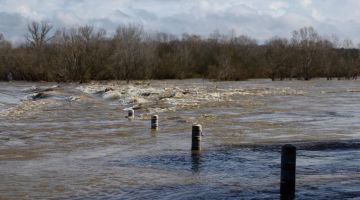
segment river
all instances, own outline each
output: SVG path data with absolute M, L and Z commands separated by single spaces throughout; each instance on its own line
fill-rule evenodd
M 70 84 L 16 82 L 0 83 L 0 199 L 188 199 L 278 199 L 280 180 L 280 152 L 282 144 L 294 144 L 297 148 L 296 199 L 360 199 L 360 81 L 327 81 L 322 79 L 309 81 L 286 81 L 254 80 L 235 82 L 216 82 L 198 79 L 190 80 L 136 81 L 129 84 L 122 82 L 94 82 L 87 84 Z M 203 125 L 202 153 L 191 155 L 191 127 L 194 122 Z M 150 130 L 150 117 L 154 114 L 159 114 L 159 129 L 155 131 Z M 135 119 L 126 119 L 128 108 L 135 108 Z

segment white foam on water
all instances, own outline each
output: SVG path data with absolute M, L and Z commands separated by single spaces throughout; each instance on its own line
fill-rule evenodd
M 121 98 L 121 93 L 116 91 L 106 91 L 108 92 L 104 92 L 102 95 L 102 98 L 106 100 L 117 100 Z
M 100 83 L 94 82 L 90 84 L 77 87 L 77 89 L 88 94 L 98 95 L 105 100 L 117 101 L 120 105 L 143 108 L 147 110 L 151 113 L 174 111 L 181 109 L 191 108 L 195 108 L 207 103 L 232 102 L 234 97 L 239 95 L 242 96 L 256 96 L 279 95 L 303 95 L 304 91 L 300 91 L 287 87 L 258 87 L 230 88 L 222 89 L 215 87 L 195 87 L 183 85 L 175 85 L 167 84 L 166 87 L 157 86 L 153 86 L 149 84 L 122 84 L 114 82 L 105 82 Z
M 22 91 L 25 92 L 33 92 L 39 89 L 39 88 L 35 86 L 31 86 L 31 87 L 23 89 Z
M 50 105 L 55 103 L 55 100 L 48 99 L 44 99 L 42 100 L 34 101 L 30 100 L 28 101 L 24 101 L 17 105 L 4 110 L 0 111 L 0 116 L 5 117 L 20 117 L 25 115 L 26 114 L 30 115 L 35 113 L 40 112 L 42 107 Z

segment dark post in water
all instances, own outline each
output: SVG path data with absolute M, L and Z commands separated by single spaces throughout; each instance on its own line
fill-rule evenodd
M 282 147 L 281 164 L 281 178 L 280 193 L 281 199 L 294 199 L 295 197 L 295 184 L 296 164 L 296 147 L 292 145 L 288 144 Z
M 158 129 L 158 115 L 153 115 L 151 118 L 151 129 L 155 130 Z
M 192 127 L 192 146 L 191 150 L 194 151 L 200 151 L 201 149 L 201 138 L 202 130 L 202 126 L 197 124 L 194 124 Z
M 134 114 L 134 110 L 133 109 L 129 109 L 128 112 L 128 117 L 129 119 L 133 119 L 135 115 Z

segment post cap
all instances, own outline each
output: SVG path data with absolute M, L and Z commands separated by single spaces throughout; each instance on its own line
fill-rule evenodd
M 202 126 L 199 124 L 193 124 L 192 126 L 192 130 L 195 131 L 202 131 Z

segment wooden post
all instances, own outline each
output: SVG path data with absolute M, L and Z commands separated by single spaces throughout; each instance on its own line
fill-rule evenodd
M 292 145 L 288 144 L 282 147 L 281 162 L 281 174 L 280 193 L 281 199 L 287 200 L 294 199 L 295 197 L 295 188 L 296 176 L 295 178 L 296 172 L 296 147 Z
M 200 151 L 201 149 L 201 138 L 202 130 L 202 126 L 197 124 L 194 124 L 192 127 L 192 146 L 191 150 L 194 151 Z
M 153 115 L 151 118 L 151 129 L 156 130 L 158 129 L 158 115 Z

